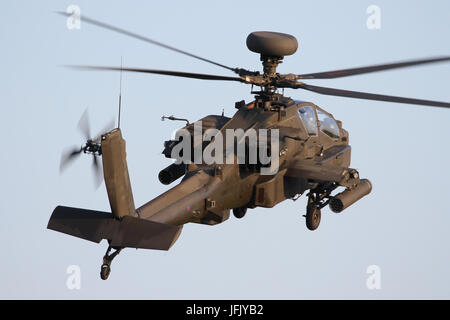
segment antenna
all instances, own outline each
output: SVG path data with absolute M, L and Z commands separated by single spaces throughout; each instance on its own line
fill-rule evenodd
M 122 55 L 121 57 L 121 61 L 120 78 L 120 83 L 119 100 L 119 104 L 118 121 L 118 128 L 120 128 L 120 124 L 121 110 L 121 99 L 122 83 Z

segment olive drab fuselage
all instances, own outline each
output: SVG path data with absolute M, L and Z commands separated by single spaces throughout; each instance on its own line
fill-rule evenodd
M 240 164 L 236 161 L 232 164 L 223 163 L 210 165 L 190 163 L 187 167 L 186 175 L 181 183 L 137 209 L 138 215 L 143 218 L 167 224 L 180 225 L 190 222 L 209 224 L 215 224 L 225 221 L 229 216 L 230 209 L 264 207 L 272 207 L 282 201 L 303 194 L 306 190 L 315 188 L 322 182 L 327 182 L 327 172 L 312 173 L 317 179 L 296 173 L 296 166 L 300 164 L 337 169 L 339 180 L 334 182 L 341 182 L 341 172 L 350 165 L 350 147 L 348 143 L 348 133 L 343 129 L 340 121 L 335 121 L 331 114 L 311 103 L 295 101 L 281 96 L 280 100 L 264 105 L 258 105 L 258 101 L 242 105 L 231 119 L 223 116 L 208 116 L 201 119 L 204 131 L 211 128 L 217 128 L 226 138 L 225 129 L 279 129 L 279 167 L 274 175 L 263 175 L 257 170 L 250 170 L 246 164 Z M 335 123 L 335 136 L 321 129 L 322 124 L 319 119 L 318 112 Z M 312 123 L 305 124 L 300 112 L 304 108 L 312 110 L 314 132 L 308 132 L 307 126 Z M 192 132 L 194 123 L 183 128 Z

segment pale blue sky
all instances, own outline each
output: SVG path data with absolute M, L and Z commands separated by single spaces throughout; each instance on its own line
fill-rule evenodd
M 2 170 L 0 239 L 2 244 L 0 271 L 0 298 L 193 298 L 299 299 L 304 298 L 450 298 L 450 214 L 448 196 L 450 189 L 449 157 L 450 110 L 325 96 L 303 91 L 286 90 L 286 94 L 296 99 L 312 101 L 333 114 L 349 132 L 352 149 L 352 166 L 373 183 L 373 193 L 339 215 L 323 209 L 321 226 L 314 232 L 307 230 L 304 223 L 305 199 L 286 201 L 272 209 L 251 209 L 243 220 L 232 219 L 218 226 L 186 225 L 177 243 L 167 252 L 126 249 L 113 263 L 110 279 L 106 282 L 99 279 L 99 269 L 107 243 L 98 245 L 48 230 L 46 225 L 54 207 L 59 204 L 107 211 L 109 207 L 104 185 L 97 191 L 93 189 L 89 158 L 82 158 L 60 177 L 58 169 L 61 151 L 67 146 L 83 143 L 76 126 L 84 108 L 88 107 L 95 132 L 116 114 L 119 77 L 116 73 L 79 72 L 60 67 L 66 64 L 119 65 L 121 55 L 126 66 L 132 66 L 231 75 L 226 70 L 82 23 L 80 30 L 67 30 L 65 18 L 52 13 L 73 4 L 79 5 L 82 13 L 228 65 L 254 69 L 260 69 L 259 56 L 246 49 L 245 38 L 251 31 L 268 30 L 293 34 L 299 41 L 299 52 L 284 59 L 279 72 L 305 73 L 424 57 L 450 54 L 450 1 L 444 1 L 163 1 L 10 1 L 0 2 L 1 105 L 0 135 L 3 139 L 0 161 Z M 234 114 L 234 101 L 251 100 L 250 87 L 237 83 L 224 83 L 146 75 L 124 74 L 122 131 L 127 142 L 128 163 L 136 205 L 140 205 L 168 189 L 157 181 L 158 171 L 170 163 L 160 153 L 164 142 L 180 124 L 160 121 L 162 114 L 198 119 L 207 114 Z M 446 101 L 450 101 L 450 63 L 334 80 L 312 81 L 308 83 L 347 89 Z M 67 290 L 66 267 L 79 264 L 81 271 L 81 290 Z M 366 9 L 371 3 L 381 7 L 381 30 L 368 30 Z M 375 264 L 381 268 L 381 290 L 368 290 L 366 268 Z

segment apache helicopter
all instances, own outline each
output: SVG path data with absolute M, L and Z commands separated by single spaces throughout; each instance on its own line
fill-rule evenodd
M 91 138 L 86 118 L 79 124 L 88 140 L 85 144 L 62 157 L 61 168 L 65 166 L 81 153 L 93 154 L 95 168 L 99 171 L 97 157 L 101 156 L 105 183 L 112 213 L 60 206 L 54 209 L 47 228 L 98 243 L 104 238 L 109 244 L 103 259 L 100 275 L 103 280 L 108 278 L 112 261 L 124 247 L 167 250 L 175 243 L 181 232 L 183 225 L 190 222 L 211 225 L 216 225 L 228 219 L 231 209 L 236 218 L 243 218 L 248 208 L 264 207 L 270 208 L 287 199 L 296 199 L 307 191 L 306 227 L 314 231 L 319 225 L 321 218 L 321 209 L 328 205 L 333 212 L 341 212 L 371 192 L 372 186 L 369 180 L 361 179 L 358 171 L 350 167 L 351 151 L 348 132 L 342 127 L 342 123 L 322 108 L 312 103 L 295 100 L 281 94 L 278 90 L 283 88 L 303 89 L 326 95 L 449 108 L 450 103 L 335 89 L 310 85 L 299 80 L 308 79 L 329 79 L 446 61 L 450 60 L 449 56 L 309 74 L 278 74 L 275 69 L 285 56 L 293 55 L 299 46 L 296 38 L 287 34 L 272 32 L 254 32 L 249 35 L 246 42 L 248 49 L 259 54 L 263 67 L 263 73 L 230 67 L 93 19 L 83 17 L 82 21 L 180 53 L 226 69 L 239 75 L 235 77 L 174 71 L 121 67 L 77 66 L 83 68 L 156 74 L 207 80 L 235 81 L 260 87 L 260 91 L 252 91 L 256 99 L 248 103 L 241 101 L 235 103 L 237 111 L 231 118 L 220 115 L 209 115 L 199 120 L 202 124 L 202 136 L 209 128 L 221 133 L 228 129 L 278 129 L 279 135 L 277 139 L 279 150 L 269 150 L 279 156 L 277 170 L 274 174 L 264 175 L 260 173 L 261 163 L 251 164 L 247 161 L 228 163 L 173 163 L 159 173 L 159 181 L 167 185 L 183 177 L 180 183 L 139 208 L 135 207 L 126 160 L 125 141 L 119 128 L 104 131 L 95 138 Z M 163 155 L 173 159 L 173 150 L 181 140 L 169 140 L 164 143 Z M 193 135 L 195 130 L 195 123 L 171 116 L 162 119 L 183 120 L 188 123 L 183 128 Z M 338 187 L 345 188 L 342 192 L 332 195 Z M 213 142 L 202 142 L 202 150 Z M 120 119 L 120 102 L 119 98 L 119 123 Z

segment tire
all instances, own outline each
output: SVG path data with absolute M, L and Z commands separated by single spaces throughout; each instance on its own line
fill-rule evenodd
M 111 271 L 110 266 L 109 266 L 105 264 L 104 263 L 101 267 L 101 270 L 100 275 L 102 280 L 107 280 L 109 276 Z
M 236 218 L 240 219 L 244 217 L 247 211 L 247 208 L 244 208 L 240 207 L 242 208 L 237 208 L 233 209 L 233 214 Z
M 317 206 L 312 203 L 311 203 L 307 205 L 306 220 L 306 225 L 308 229 L 313 231 L 317 229 L 320 223 L 321 217 L 321 210 Z

